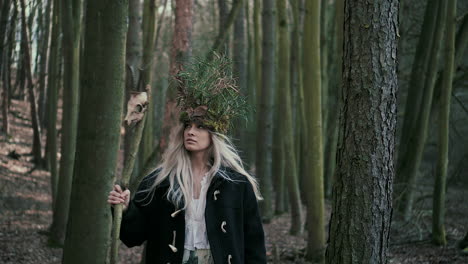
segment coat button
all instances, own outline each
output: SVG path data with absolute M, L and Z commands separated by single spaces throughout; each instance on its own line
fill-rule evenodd
M 226 221 L 223 221 L 221 225 L 221 230 L 225 233 L 227 233 L 226 229 L 224 228 L 226 225 L 227 224 Z
M 214 200 L 217 200 L 217 196 L 216 195 L 220 194 L 220 191 L 219 190 L 215 190 L 213 196 L 214 196 Z

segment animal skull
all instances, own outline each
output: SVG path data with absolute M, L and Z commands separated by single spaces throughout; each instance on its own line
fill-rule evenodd
M 125 122 L 126 121 L 128 126 L 130 126 L 137 123 L 142 120 L 147 109 L 148 101 L 148 97 L 146 92 L 131 92 L 130 96 L 131 96 L 127 104 L 127 114 L 125 118 Z

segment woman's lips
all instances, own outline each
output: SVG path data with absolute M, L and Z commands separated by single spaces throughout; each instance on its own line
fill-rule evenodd
M 189 143 L 196 143 L 196 141 L 192 139 L 187 139 L 186 142 Z

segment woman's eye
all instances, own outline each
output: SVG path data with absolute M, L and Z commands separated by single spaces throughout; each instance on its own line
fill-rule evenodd
M 203 129 L 205 127 L 202 125 L 198 125 L 199 130 L 200 129 Z

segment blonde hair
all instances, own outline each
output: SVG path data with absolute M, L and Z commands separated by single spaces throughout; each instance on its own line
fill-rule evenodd
M 183 210 L 187 207 L 191 200 L 189 198 L 193 196 L 192 166 L 189 151 L 185 149 L 184 142 L 184 125 L 180 124 L 172 129 L 169 146 L 163 155 L 161 162 L 153 171 L 159 170 L 160 171 L 148 190 L 142 190 L 142 192 L 148 192 L 146 197 L 151 194 L 151 198 L 148 203 L 151 201 L 154 195 L 154 191 L 160 183 L 169 178 L 170 186 L 167 193 L 167 199 L 173 203 L 178 209 L 184 204 Z M 211 143 L 208 149 L 209 161 L 208 181 L 209 183 L 216 173 L 225 179 L 230 181 L 234 181 L 229 175 L 220 169 L 222 167 L 230 168 L 244 176 L 251 184 L 257 199 L 262 200 L 256 179 L 245 170 L 241 159 L 237 151 L 229 137 L 223 134 L 209 131 L 211 138 Z

